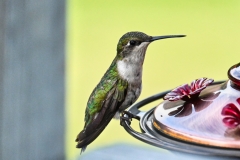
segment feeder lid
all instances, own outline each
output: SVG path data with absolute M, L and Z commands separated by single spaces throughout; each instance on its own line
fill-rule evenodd
M 193 81 L 190 85 L 186 84 L 179 86 L 167 94 L 164 98 L 165 100 L 155 109 L 153 117 L 153 125 L 156 130 L 173 138 L 180 140 L 203 145 L 220 147 L 240 149 L 240 62 L 230 68 L 228 71 L 229 80 L 221 84 L 214 85 L 210 85 L 214 79 L 202 78 Z

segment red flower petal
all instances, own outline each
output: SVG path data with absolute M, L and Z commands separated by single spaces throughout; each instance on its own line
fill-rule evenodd
M 229 117 L 225 117 L 223 120 L 223 121 L 225 124 L 226 125 L 230 128 L 234 128 L 239 125 L 239 121 L 238 121 L 234 118 Z
M 191 90 L 196 90 L 196 80 L 195 80 L 191 82 L 190 87 L 191 85 Z
M 196 87 L 194 88 L 198 89 L 203 87 L 202 83 L 203 85 L 203 83 L 206 79 L 207 78 L 202 78 L 197 80 L 195 85 Z
M 240 119 L 240 112 L 236 106 L 232 103 L 227 104 L 225 107 L 224 107 L 222 111 L 222 115 L 228 116 L 232 116 L 232 117 Z
M 165 100 L 173 101 L 181 99 L 185 101 L 187 101 L 195 98 L 199 96 L 200 92 L 204 89 L 210 84 L 213 82 L 213 79 L 201 78 L 199 79 L 195 79 L 197 80 L 192 81 L 190 86 L 187 84 L 182 85 L 176 88 L 169 93 L 164 97 L 164 101 Z M 173 94 L 174 93 L 176 94 Z
M 185 95 L 189 94 L 191 91 L 191 90 L 188 84 L 185 84 L 177 88 L 178 92 Z

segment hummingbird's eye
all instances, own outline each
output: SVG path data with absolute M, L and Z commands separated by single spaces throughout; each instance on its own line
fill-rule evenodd
M 130 40 L 129 44 L 130 42 L 130 45 L 136 45 L 136 41 L 134 40 Z
M 134 40 L 130 40 L 128 44 L 128 45 L 135 46 L 142 44 L 141 43 L 141 41 Z

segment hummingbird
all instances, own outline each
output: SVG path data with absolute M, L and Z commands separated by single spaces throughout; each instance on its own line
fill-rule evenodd
M 85 124 L 83 129 L 78 135 L 75 141 L 77 142 L 76 148 L 81 148 L 81 153 L 85 151 L 86 147 L 96 139 L 106 127 L 113 117 L 119 119 L 121 113 L 130 106 L 137 100 L 140 95 L 142 88 L 142 76 L 143 64 L 145 57 L 146 50 L 149 44 L 153 42 L 153 41 L 170 38 L 185 37 L 185 35 L 174 35 L 154 36 L 150 36 L 144 33 L 135 31 L 133 32 L 129 32 L 123 35 L 119 40 L 117 47 L 117 53 L 113 61 L 108 69 L 105 73 L 102 78 L 98 84 L 94 89 L 91 94 L 88 100 L 84 118 Z

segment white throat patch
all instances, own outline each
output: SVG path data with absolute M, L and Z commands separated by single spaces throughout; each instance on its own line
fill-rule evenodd
M 129 56 L 122 59 L 117 62 L 117 66 L 118 72 L 121 77 L 122 78 L 126 80 L 131 83 L 134 83 L 136 80 L 136 82 L 141 81 L 142 77 L 142 65 L 144 60 L 146 49 L 149 43 L 150 42 L 143 42 L 138 46 L 136 46 L 136 47 Z

